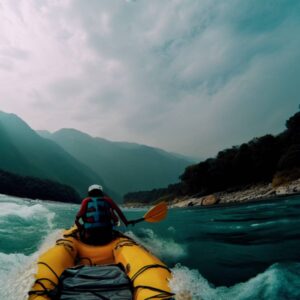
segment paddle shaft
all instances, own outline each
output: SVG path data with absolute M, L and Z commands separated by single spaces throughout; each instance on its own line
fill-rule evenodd
M 131 225 L 133 225 L 140 222 L 145 221 L 145 218 L 144 217 L 142 218 L 130 221 Z

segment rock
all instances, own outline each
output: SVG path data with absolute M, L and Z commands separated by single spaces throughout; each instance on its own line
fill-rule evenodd
M 287 186 L 278 186 L 280 187 L 276 188 L 275 193 L 276 191 L 276 195 L 285 195 L 289 193 L 288 188 Z
M 212 195 L 207 196 L 202 199 L 201 205 L 206 206 L 213 205 L 219 202 L 219 200 L 216 196 L 212 194 Z
M 194 203 L 191 201 L 190 201 L 187 206 L 190 207 L 194 206 Z

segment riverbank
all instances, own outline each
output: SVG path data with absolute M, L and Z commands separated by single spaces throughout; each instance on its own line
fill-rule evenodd
M 178 198 L 174 200 L 170 203 L 170 207 L 182 207 L 205 206 L 220 205 L 224 205 L 232 203 L 239 203 L 250 202 L 254 201 L 267 200 L 270 198 L 286 196 L 292 195 L 300 193 L 300 179 L 297 179 L 286 184 L 274 188 L 271 183 L 267 184 L 259 184 L 245 187 L 241 189 L 220 192 L 205 196 L 201 197 L 190 197 Z

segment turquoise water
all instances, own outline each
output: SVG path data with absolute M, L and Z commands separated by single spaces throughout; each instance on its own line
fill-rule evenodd
M 243 300 L 258 299 L 300 299 L 300 196 L 294 196 L 261 203 L 255 203 L 216 208 L 171 209 L 166 220 L 157 224 L 141 223 L 129 228 L 121 227 L 122 230 L 142 243 L 171 267 L 174 277 L 170 284 L 178 299 L 187 299 L 188 295 L 193 299 L 211 300 L 216 299 L 226 300 L 233 299 Z M 39 254 L 50 246 L 61 235 L 61 229 L 71 226 L 79 206 L 77 205 L 21 199 L 0 195 L 0 283 L 0 300 L 17 300 L 26 299 L 26 293 L 33 281 L 35 266 L 34 262 Z M 145 211 L 141 209 L 124 209 L 129 220 L 141 217 Z

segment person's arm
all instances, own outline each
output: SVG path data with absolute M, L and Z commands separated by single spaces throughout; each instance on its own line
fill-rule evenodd
M 127 226 L 129 223 L 129 221 L 128 221 L 123 213 L 119 207 L 111 198 L 107 197 L 103 198 L 110 204 L 113 210 L 117 212 L 118 215 L 121 219 L 123 223 Z
M 85 198 L 82 202 L 80 209 L 77 214 L 75 220 L 75 224 L 76 224 L 78 228 L 82 226 L 82 224 L 80 224 L 79 219 L 83 216 L 86 211 L 87 205 L 89 198 Z

